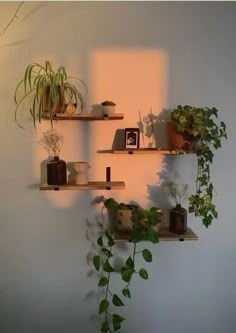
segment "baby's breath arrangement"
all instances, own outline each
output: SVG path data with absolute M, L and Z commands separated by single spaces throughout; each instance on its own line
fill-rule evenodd
M 188 184 L 178 184 L 173 181 L 165 181 L 162 186 L 168 190 L 168 193 L 171 199 L 172 199 L 175 201 L 176 205 L 181 204 L 187 199 L 189 191 L 189 187 Z
M 51 129 L 44 132 L 43 131 L 42 137 L 39 141 L 39 145 L 40 143 L 44 149 L 46 149 L 49 155 L 52 153 L 54 156 L 58 156 L 61 150 L 61 148 L 63 144 L 63 135 L 55 130 L 56 129 Z

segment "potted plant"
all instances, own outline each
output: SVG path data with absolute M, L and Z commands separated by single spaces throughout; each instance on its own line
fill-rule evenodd
M 27 99 L 30 104 L 29 110 L 33 120 L 34 127 L 36 128 L 36 122 L 40 123 L 43 116 L 47 113 L 52 125 L 53 127 L 53 119 L 56 113 L 61 113 L 65 111 L 65 108 L 68 104 L 73 103 L 73 105 L 79 106 L 79 111 L 83 112 L 84 108 L 84 100 L 80 89 L 76 84 L 76 82 L 83 85 L 84 88 L 87 89 L 86 84 L 79 78 L 72 76 L 68 76 L 65 67 L 61 66 L 54 70 L 52 64 L 53 63 L 46 59 L 45 64 L 33 63 L 27 66 L 24 73 L 23 79 L 17 84 L 14 95 L 14 99 L 16 104 L 15 115 L 15 121 L 20 127 L 18 120 L 18 113 L 20 106 L 23 106 Z
M 49 156 L 53 156 L 53 159 L 50 159 L 47 164 L 47 184 L 50 185 L 62 185 L 66 183 L 67 182 L 66 163 L 66 162 L 58 158 L 63 144 L 63 138 L 62 134 L 61 134 L 54 129 L 51 129 L 44 132 L 43 131 L 42 137 L 39 141 L 39 144 L 41 144 L 43 148 L 47 150 Z
M 149 240 L 153 243 L 159 242 L 158 235 L 152 227 L 159 223 L 159 220 L 162 214 L 160 209 L 153 207 L 149 209 L 144 209 L 141 207 L 117 202 L 114 198 L 102 199 L 103 204 L 102 209 L 101 220 L 99 224 L 101 228 L 101 232 L 97 238 L 98 252 L 93 258 L 93 263 L 95 268 L 99 273 L 99 279 L 98 286 L 105 289 L 105 295 L 99 305 L 99 312 L 103 317 L 100 330 L 103 332 L 113 332 L 121 329 L 121 323 L 126 319 L 114 311 L 113 307 L 125 306 L 125 298 L 131 298 L 130 282 L 136 274 L 146 281 L 148 278 L 148 271 L 144 268 L 137 267 L 136 256 L 142 256 L 145 261 L 149 263 L 152 261 L 152 252 L 147 248 L 137 251 L 137 243 L 143 240 Z M 118 210 L 128 211 L 132 211 L 131 218 L 132 224 L 132 228 L 129 227 L 129 242 L 133 245 L 131 253 L 128 254 L 120 268 L 116 267 L 114 260 L 114 249 L 117 242 L 114 235 L 118 232 L 124 232 L 119 228 L 121 224 L 117 224 L 116 217 Z M 111 287 L 112 274 L 119 274 L 121 278 L 125 283 L 121 290 L 120 294 L 114 293 Z M 106 226 L 103 212 L 106 207 L 110 215 L 109 216 L 112 221 Z
M 161 185 L 166 189 L 167 189 L 169 195 L 171 199 L 175 202 L 176 206 L 170 210 L 170 218 L 169 231 L 174 233 L 181 234 L 185 233 L 187 230 L 187 210 L 183 207 L 180 205 L 187 199 L 188 193 L 188 185 L 186 184 L 178 184 L 173 181 L 166 181 Z
M 101 103 L 102 107 L 103 114 L 106 116 L 108 116 L 114 114 L 115 110 L 116 103 L 115 103 L 112 101 L 105 100 L 107 101 L 104 101 Z
M 188 150 L 186 151 L 196 153 L 197 157 L 197 162 L 198 168 L 196 180 L 196 193 L 188 198 L 189 200 L 189 212 L 194 214 L 202 218 L 203 225 L 207 227 L 211 224 L 214 218 L 217 218 L 217 211 L 215 206 L 213 203 L 213 193 L 214 187 L 210 179 L 210 165 L 213 163 L 214 151 L 221 147 L 221 142 L 223 138 L 227 139 L 226 126 L 224 122 L 218 120 L 218 110 L 214 107 L 196 107 L 187 105 L 183 106 L 180 105 L 171 112 L 171 118 L 175 129 L 178 134 L 182 135 L 185 141 L 182 148 Z

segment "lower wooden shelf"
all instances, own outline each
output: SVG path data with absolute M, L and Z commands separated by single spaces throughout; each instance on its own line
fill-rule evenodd
M 193 232 L 191 228 L 188 227 L 186 233 L 182 234 L 179 234 L 171 233 L 168 228 L 160 228 L 158 235 L 160 241 L 175 241 L 194 240 L 198 240 L 198 236 Z M 129 240 L 130 236 L 130 234 L 128 233 L 116 233 L 114 236 L 115 240 L 125 241 Z
M 104 181 L 90 181 L 92 182 L 88 182 L 88 184 L 81 185 L 70 183 L 69 183 L 62 185 L 55 185 L 41 184 L 40 186 L 40 190 L 53 190 L 57 191 L 62 190 L 102 190 L 121 189 L 125 189 L 125 183 L 122 181 L 112 181 L 108 182 Z

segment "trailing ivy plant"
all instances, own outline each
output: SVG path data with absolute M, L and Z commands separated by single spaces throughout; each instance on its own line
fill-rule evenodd
M 141 250 L 137 250 L 137 243 L 143 240 L 148 240 L 154 243 L 158 243 L 159 239 L 157 234 L 152 228 L 159 223 L 162 214 L 160 209 L 153 207 L 149 209 L 144 209 L 140 207 L 136 207 L 118 202 L 112 198 L 106 199 L 104 197 L 101 212 L 101 221 L 99 222 L 102 232 L 97 239 L 97 244 L 99 247 L 98 253 L 93 258 L 93 263 L 95 268 L 100 274 L 98 286 L 105 289 L 104 296 L 99 305 L 99 313 L 103 318 L 100 328 L 101 332 L 114 332 L 120 329 L 122 322 L 126 319 L 118 313 L 115 308 L 125 306 L 125 299 L 131 298 L 130 284 L 133 277 L 139 275 L 143 280 L 148 280 L 148 271 L 144 268 L 137 267 L 136 256 L 142 256 L 145 261 L 149 263 L 152 262 L 152 254 L 150 250 L 146 248 Z M 114 223 L 118 209 L 127 210 L 132 209 L 132 214 L 133 228 L 129 234 L 128 241 L 133 245 L 131 253 L 129 253 L 122 266 L 118 270 L 113 263 L 115 244 L 116 246 L 115 234 L 120 232 L 118 226 Z M 119 274 L 124 283 L 124 285 L 119 293 L 112 292 L 111 283 L 112 274 Z M 111 221 L 105 226 L 104 208 L 107 208 Z
M 194 214 L 202 218 L 202 223 L 207 227 L 211 224 L 214 218 L 217 218 L 218 214 L 215 206 L 213 202 L 213 196 L 214 186 L 210 179 L 210 165 L 213 163 L 214 151 L 221 147 L 221 142 L 223 138 L 227 139 L 226 126 L 223 121 L 218 121 L 218 110 L 214 107 L 210 108 L 206 107 L 202 108 L 187 105 L 183 106 L 180 105 L 172 111 L 171 118 L 174 124 L 177 133 L 182 135 L 185 140 L 184 149 L 195 152 L 197 156 L 197 164 L 196 193 L 189 196 L 189 212 Z

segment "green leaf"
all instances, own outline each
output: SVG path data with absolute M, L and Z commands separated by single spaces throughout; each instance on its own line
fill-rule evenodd
M 104 286 L 108 284 L 108 282 L 109 282 L 107 277 L 102 277 L 99 282 L 98 285 L 99 286 Z
M 123 289 L 122 292 L 123 295 L 128 298 L 131 298 L 131 294 L 129 288 L 127 287 Z
M 146 234 L 145 231 L 136 229 L 137 230 L 132 231 L 131 234 L 131 240 L 134 244 L 135 243 L 142 241 L 145 237 Z
M 97 255 L 93 257 L 93 263 L 96 270 L 99 271 L 100 267 L 100 256 Z
M 110 250 L 106 249 L 107 248 L 102 248 L 102 252 L 109 258 L 113 256 L 113 255 Z
M 158 243 L 159 241 L 158 235 L 157 234 L 154 230 L 150 229 L 148 229 L 147 234 L 149 240 L 153 243 Z
M 129 268 L 133 269 L 134 267 L 134 262 L 132 258 L 131 257 L 130 255 L 126 261 L 126 263 L 125 263 L 127 268 Z
M 126 319 L 116 314 L 113 314 L 112 321 L 113 326 L 114 330 L 115 331 L 119 330 L 121 327 L 120 323 Z
M 99 310 L 99 314 L 103 313 L 104 312 L 108 309 L 109 305 L 109 301 L 108 303 L 107 299 L 103 299 L 100 303 Z
M 101 325 L 101 332 L 104 332 L 105 333 L 109 331 L 109 325 L 107 321 L 104 321 Z
M 121 270 L 121 275 L 122 279 L 126 282 L 129 282 L 131 279 L 134 272 L 134 270 L 132 269 L 127 269 L 125 268 Z
M 114 294 L 112 299 L 112 303 L 116 306 L 124 306 L 124 304 L 120 298 L 115 294 Z
M 103 246 L 103 239 L 101 235 L 97 240 L 97 244 L 100 246 Z
M 143 268 L 141 269 L 140 269 L 139 273 L 140 277 L 146 280 L 148 279 L 148 275 L 147 271 Z
M 106 272 L 113 272 L 114 271 L 108 260 L 107 259 L 103 266 L 103 270 Z
M 146 262 L 152 262 L 152 254 L 148 249 L 144 249 L 142 252 L 143 257 Z
M 113 240 L 112 236 L 107 232 L 109 231 L 106 231 L 105 234 L 106 238 L 107 236 L 108 244 L 110 247 L 114 245 L 115 243 Z

